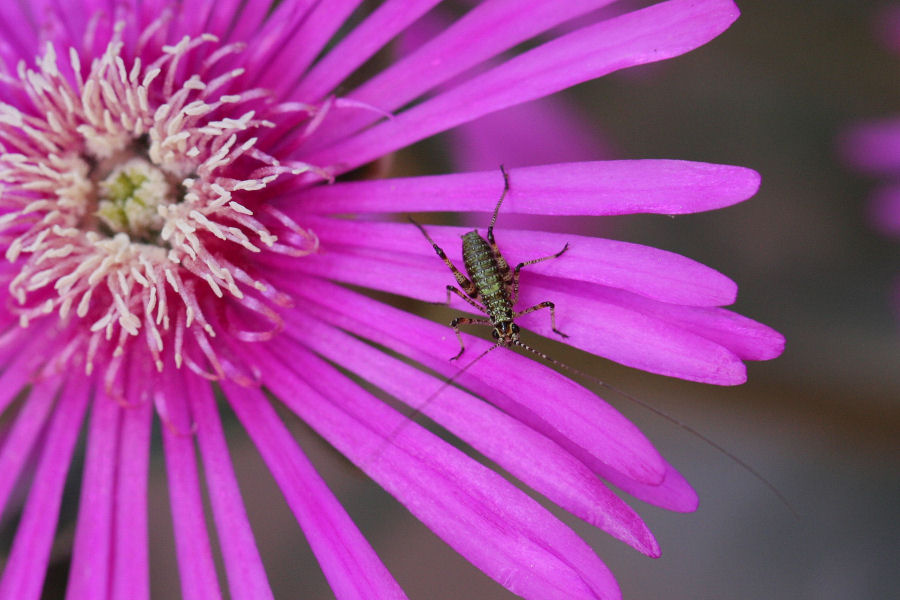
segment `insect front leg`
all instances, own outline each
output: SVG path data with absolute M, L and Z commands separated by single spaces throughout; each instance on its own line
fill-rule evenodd
M 555 310 L 555 306 L 553 302 L 549 301 L 545 301 L 513 314 L 515 319 L 516 318 L 544 308 L 549 308 L 551 320 L 551 327 L 553 331 L 563 338 L 568 338 L 569 336 L 557 329 L 556 325 Z
M 457 317 L 451 321 L 450 326 L 453 327 L 460 344 L 460 350 L 457 355 L 456 355 L 450 359 L 451 361 L 456 360 L 462 355 L 465 349 L 460 330 L 460 325 L 473 324 L 477 325 L 492 326 L 492 323 L 488 319 L 463 317 Z
M 517 301 L 519 290 L 519 282 L 520 270 L 524 267 L 548 260 L 558 258 L 568 250 L 570 244 L 566 243 L 560 251 L 554 254 L 520 263 L 516 266 L 512 276 L 512 285 L 511 302 L 514 306 Z
M 448 258 L 440 246 L 438 246 L 422 226 L 411 217 L 408 216 L 409 221 L 417 227 L 424 236 L 431 244 L 436 253 L 452 272 L 459 285 L 468 297 L 473 299 L 477 297 L 478 293 L 476 285 L 464 275 L 457 268 Z M 448 305 L 449 303 L 449 289 L 454 286 L 448 286 Z

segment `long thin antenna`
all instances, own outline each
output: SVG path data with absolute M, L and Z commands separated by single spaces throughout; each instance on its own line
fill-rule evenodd
M 545 361 L 574 375 L 588 379 L 594 383 L 609 390 L 614 393 L 623 397 L 639 406 L 688 432 L 720 452 L 749 473 L 769 489 L 791 513 L 796 519 L 800 519 L 799 515 L 784 495 L 769 481 L 750 465 L 708 437 L 672 416 L 644 401 L 594 376 L 556 360 L 517 339 L 514 344 L 532 353 Z
M 393 440 L 396 435 L 413 420 L 419 415 L 423 413 L 423 409 L 429 405 L 435 398 L 455 381 L 471 367 L 492 351 L 500 347 L 500 344 L 495 344 L 484 351 L 448 378 L 443 381 L 441 385 L 424 400 L 415 407 L 413 412 L 394 428 L 386 439 Z

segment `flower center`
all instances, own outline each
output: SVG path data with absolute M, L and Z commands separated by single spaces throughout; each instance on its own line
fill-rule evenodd
M 136 58 L 126 60 L 120 24 L 104 52 L 91 60 L 89 72 L 83 74 L 79 55 L 72 49 L 69 66 L 61 64 L 50 44 L 33 71 L 21 63 L 11 97 L 28 97 L 23 107 L 0 103 L 0 240 L 14 269 L 0 270 L 15 301 L 21 327 L 57 312 L 58 330 L 70 340 L 59 361 L 82 360 L 89 373 L 97 361 L 107 365 L 106 384 L 114 380 L 123 356 L 140 340 L 158 369 L 163 370 L 167 347 L 176 366 L 186 365 L 211 379 L 234 376 L 236 360 L 225 360 L 229 345 L 211 341 L 225 333 L 245 342 L 266 339 L 282 326 L 276 307 L 289 301 L 258 276 L 251 257 L 265 251 L 300 256 L 316 251 L 317 240 L 268 203 L 267 185 L 280 177 L 323 171 L 304 163 L 281 160 L 261 149 L 268 130 L 278 129 L 273 114 L 287 131 L 310 117 L 309 107 L 276 104 L 262 90 L 242 90 L 239 81 L 244 69 L 224 66 L 241 48 L 237 45 L 219 46 L 214 36 L 186 37 L 176 44 L 131 49 Z M 233 314 L 240 314 L 244 328 L 236 326 Z
M 128 234 L 132 240 L 153 243 L 158 241 L 158 237 L 165 223 L 165 211 L 158 210 L 172 203 L 174 192 L 170 183 L 163 172 L 145 159 L 133 158 L 113 169 L 98 185 L 98 207 L 96 214 L 107 230 L 114 234 L 119 232 Z

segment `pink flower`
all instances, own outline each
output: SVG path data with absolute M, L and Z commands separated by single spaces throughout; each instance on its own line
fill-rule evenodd
M 859 124 L 845 132 L 838 141 L 846 162 L 862 173 L 887 178 L 887 182 L 880 185 L 873 194 L 868 211 L 869 221 L 875 229 L 892 236 L 900 236 L 900 116 L 894 116 Z M 879 36 L 883 44 L 892 51 L 900 53 L 900 7 L 894 6 L 881 11 L 877 18 Z M 900 285 L 896 285 L 894 295 L 900 308 Z
M 62 489 L 83 422 L 90 421 L 67 599 L 149 598 L 147 474 L 153 413 L 160 419 L 183 597 L 220 597 L 200 489 L 207 487 L 231 598 L 272 598 L 246 515 L 220 421 L 215 387 L 253 440 L 291 507 L 338 598 L 404 598 L 403 592 L 311 465 L 273 409 L 273 395 L 405 505 L 414 515 L 485 573 L 521 597 L 617 598 L 619 587 L 593 551 L 545 508 L 508 481 L 399 414 L 339 371 L 343 369 L 415 407 L 460 368 L 447 360 L 459 347 L 451 330 L 337 284 L 347 283 L 439 303 L 451 276 L 413 225 L 380 220 L 382 213 L 492 210 L 503 186 L 499 171 L 374 181 L 332 181 L 418 140 L 499 110 L 613 71 L 682 54 L 718 36 L 739 14 L 729 0 L 672 0 L 565 33 L 471 77 L 466 72 L 491 58 L 610 1 L 486 0 L 416 52 L 349 87 L 344 81 L 439 0 L 387 0 L 325 51 L 359 1 L 245 0 L 0 3 L 0 145 L 0 239 L 7 259 L 0 272 L 9 294 L 0 311 L 0 411 L 18 407 L 0 437 L 0 508 L 18 487 L 31 484 L 0 584 L 0 600 L 39 598 L 61 502 Z M 693 510 L 697 495 L 634 426 L 586 389 L 529 358 L 504 349 L 475 365 L 421 410 L 547 499 L 653 557 L 660 549 L 642 519 L 596 476 L 648 502 L 674 510 Z M 577 347 L 644 370 L 727 386 L 745 380 L 744 361 L 778 356 L 784 340 L 771 329 L 719 307 L 733 302 L 737 286 L 725 276 L 681 256 L 628 243 L 581 236 L 497 229 L 504 255 L 514 262 L 571 248 L 563 257 L 525 269 L 520 306 L 553 299 L 559 324 Z M 728 206 L 754 195 L 760 179 L 746 168 L 663 160 L 577 163 L 511 169 L 506 214 L 598 215 L 643 212 L 682 214 Z M 454 261 L 459 261 L 459 228 L 426 226 Z M 530 331 L 550 336 L 546 310 L 519 320 Z M 439 373 L 438 378 L 393 357 L 394 352 Z M 465 336 L 471 357 L 490 343 Z M 416 101 L 454 77 L 457 84 L 426 100 Z
M 881 186 L 874 195 L 870 207 L 870 220 L 876 228 L 886 233 L 894 235 L 900 234 L 900 118 L 887 118 L 855 126 L 845 134 L 841 141 L 842 146 L 847 162 L 862 172 L 878 176 L 884 176 L 893 181 Z

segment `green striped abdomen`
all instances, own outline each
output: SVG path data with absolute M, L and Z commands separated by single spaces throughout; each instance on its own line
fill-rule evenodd
M 508 292 L 503 280 L 504 274 L 499 267 L 489 244 L 474 230 L 463 235 L 463 256 L 465 268 L 470 278 L 476 287 L 481 300 L 488 313 L 490 319 L 493 324 L 512 321 L 513 313 Z

